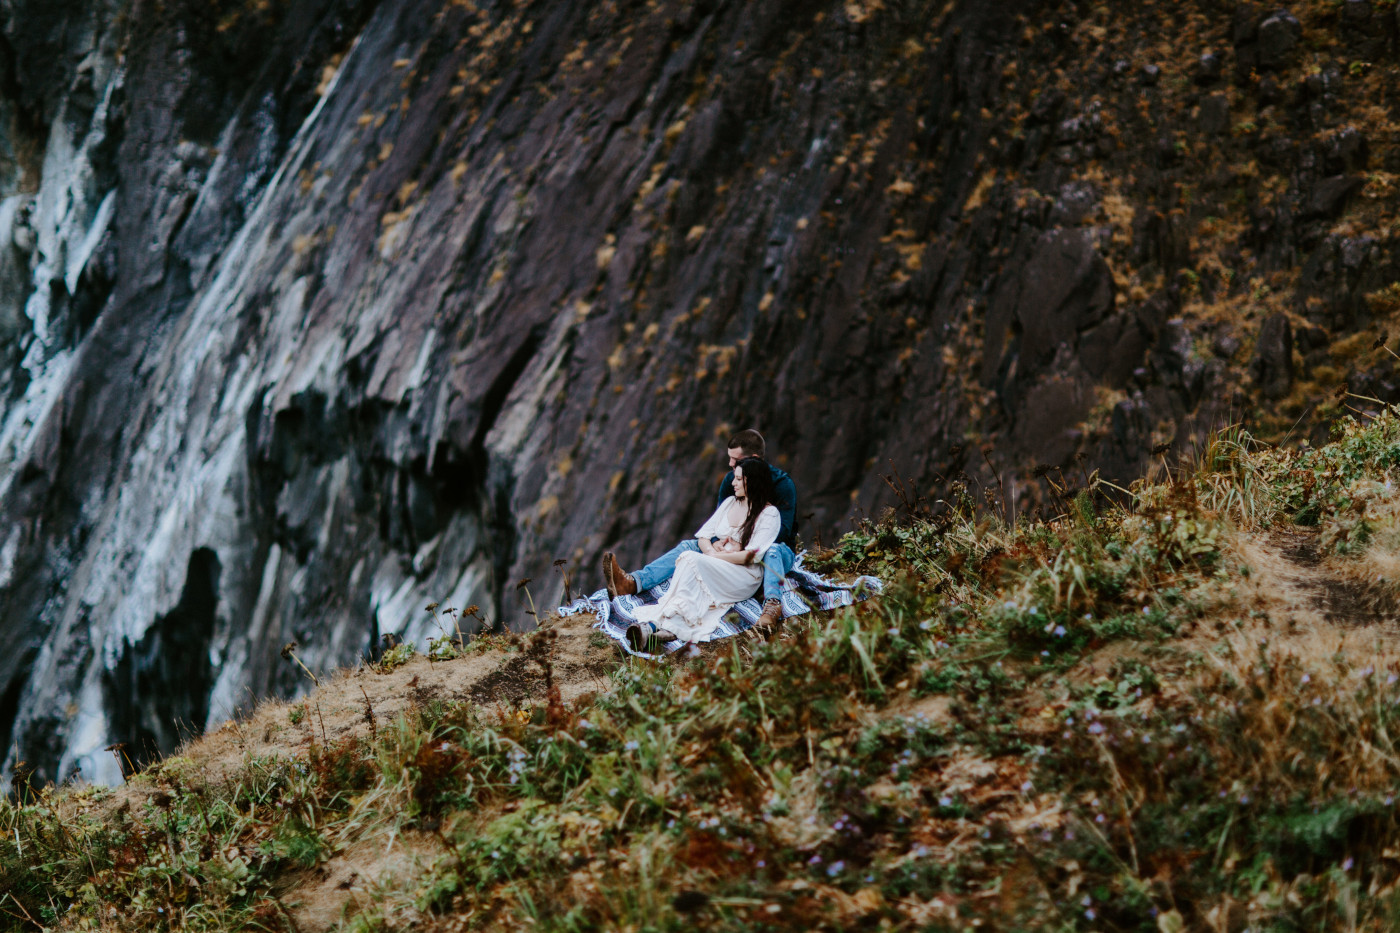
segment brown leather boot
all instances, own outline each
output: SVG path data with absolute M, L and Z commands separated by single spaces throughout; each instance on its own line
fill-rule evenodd
M 783 619 L 783 608 L 780 600 L 776 598 L 771 598 L 765 601 L 761 614 L 755 624 L 755 628 L 766 631 L 775 628 Z
M 635 580 L 621 568 L 612 552 L 606 552 L 602 559 L 603 576 L 609 597 L 614 599 L 621 595 L 634 595 L 638 592 Z

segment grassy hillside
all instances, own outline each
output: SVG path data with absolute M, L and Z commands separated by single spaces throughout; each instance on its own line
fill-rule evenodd
M 1400 414 L 1339 422 L 1333 443 L 1311 450 L 1261 449 L 1239 430 L 1214 435 L 1196 463 L 1127 491 L 1050 471 L 1039 480 L 1060 511 L 1052 520 L 1007 524 L 999 491 L 957 476 L 931 501 L 904 489 L 905 508 L 844 538 L 821 558 L 832 573 L 874 572 L 890 582 L 886 594 L 826 618 L 795 622 L 771 641 L 736 640 L 657 664 L 623 660 L 581 620 L 554 619 L 528 638 L 437 641 L 433 659 L 398 649 L 380 666 L 342 673 L 297 704 L 270 704 L 112 789 L 16 787 L 17 800 L 0 806 L 0 928 L 80 930 L 854 929 L 1265 930 L 1392 929 L 1399 918 L 1400 654 L 1391 613 L 1400 549 Z

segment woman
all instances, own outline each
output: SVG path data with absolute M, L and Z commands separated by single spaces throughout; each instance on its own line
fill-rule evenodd
M 696 533 L 700 553 L 687 551 L 678 558 L 670 589 L 658 604 L 636 609 L 637 622 L 627 629 L 628 642 L 635 651 L 643 651 L 648 639 L 700 641 L 713 632 L 731 605 L 752 595 L 763 579 L 761 556 L 776 540 L 781 528 L 780 514 L 772 503 L 776 495 L 769 466 L 759 458 L 745 458 L 734 467 L 733 495 L 727 498 Z

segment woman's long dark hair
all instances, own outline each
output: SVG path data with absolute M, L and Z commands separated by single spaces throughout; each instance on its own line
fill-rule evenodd
M 745 483 L 748 512 L 741 534 L 741 547 L 747 547 L 759 517 L 767 506 L 774 503 L 776 493 L 771 471 L 766 461 L 756 457 L 742 459 L 735 467 L 735 472 L 741 472 Z

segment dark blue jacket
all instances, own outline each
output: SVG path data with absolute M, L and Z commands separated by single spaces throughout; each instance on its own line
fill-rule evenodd
M 776 498 L 774 504 L 780 512 L 781 528 L 777 541 L 791 548 L 796 549 L 796 488 L 788 473 L 769 463 L 775 489 Z M 719 487 L 716 507 L 733 494 L 733 470 L 731 469 L 726 475 Z

